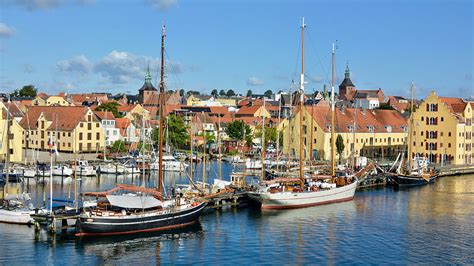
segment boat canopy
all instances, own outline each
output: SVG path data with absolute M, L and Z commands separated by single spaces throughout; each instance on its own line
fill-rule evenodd
M 131 209 L 144 209 L 155 208 L 161 206 L 162 202 L 154 197 L 150 196 L 120 195 L 107 195 L 106 197 L 111 205 L 122 208 Z
M 114 188 L 110 190 L 102 192 L 88 192 L 84 193 L 84 196 L 101 197 L 105 197 L 117 191 L 124 191 L 139 192 L 148 194 L 153 196 L 158 199 L 161 199 L 161 194 L 158 190 L 150 188 L 140 187 L 130 185 L 122 184 L 116 184 L 118 185 Z

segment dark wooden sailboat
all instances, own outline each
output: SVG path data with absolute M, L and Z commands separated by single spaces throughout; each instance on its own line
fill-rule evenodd
M 393 185 L 401 187 L 414 186 L 426 185 L 426 184 L 434 182 L 438 176 L 438 173 L 434 171 L 428 171 L 428 163 L 422 163 L 425 159 L 416 157 L 412 158 L 411 150 L 408 154 L 409 162 L 409 167 L 405 171 L 389 175 L 389 178 Z M 412 96 L 410 110 L 411 110 L 410 119 L 408 143 L 409 146 L 413 142 L 411 139 L 413 135 L 414 123 L 413 124 L 414 98 L 414 83 L 412 82 L 411 92 Z
M 121 185 L 111 190 L 105 192 L 91 193 L 85 195 L 100 198 L 106 198 L 106 200 L 99 201 L 95 207 L 83 211 L 76 222 L 76 236 L 89 236 L 94 235 L 98 236 L 130 234 L 173 229 L 187 226 L 197 222 L 200 216 L 208 203 L 204 201 L 199 201 L 195 198 L 190 199 L 182 197 L 178 197 L 167 199 L 163 199 L 163 156 L 164 102 L 164 49 L 165 29 L 163 25 L 162 34 L 161 59 L 161 68 L 159 116 L 160 120 L 159 135 L 159 172 L 158 189 L 154 189 L 127 185 Z M 127 194 L 114 194 L 120 191 L 125 191 L 130 192 Z

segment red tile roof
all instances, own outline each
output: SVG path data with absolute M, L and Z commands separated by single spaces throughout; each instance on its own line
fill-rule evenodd
M 244 105 L 246 106 L 242 106 L 237 112 L 236 115 L 241 116 L 246 116 L 250 115 L 252 116 L 262 107 L 261 105 L 259 106 L 253 105 L 255 106 L 250 106 Z
M 120 132 L 121 135 L 123 136 L 127 135 L 125 134 L 126 130 L 131 123 L 131 121 L 127 118 L 115 118 L 116 123 L 116 127 L 119 128 Z
M 115 118 L 114 114 L 112 112 L 98 111 L 93 111 L 93 113 L 97 115 L 101 120 L 107 119 L 108 120 L 114 120 Z
M 467 104 L 462 98 L 441 97 L 440 97 L 438 98 L 444 103 L 455 113 L 460 113 L 464 112 L 464 110 Z
M 38 126 L 37 121 L 39 117 L 43 114 L 47 121 L 53 122 L 48 129 L 61 130 L 72 130 L 77 127 L 78 123 L 87 121 L 85 116 L 89 107 L 77 106 L 31 106 L 25 115 L 20 122 L 20 125 L 25 129 L 37 129 Z M 98 120 L 94 117 L 92 117 L 94 121 Z
M 369 132 L 369 126 L 374 127 L 374 132 L 388 132 L 386 126 L 390 126 L 393 133 L 399 132 L 403 132 L 403 127 L 407 127 L 407 121 L 397 110 L 366 110 L 365 112 L 359 109 L 348 108 L 343 111 L 336 109 L 335 116 L 335 128 L 336 132 L 350 132 L 349 127 L 353 125 L 354 119 L 356 126 L 355 132 Z M 318 107 L 310 108 L 306 107 L 306 109 L 312 116 L 315 122 L 322 128 L 324 132 L 330 132 L 331 118 L 331 112 L 329 107 Z

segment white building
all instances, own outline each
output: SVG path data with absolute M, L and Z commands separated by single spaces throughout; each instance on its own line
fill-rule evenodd
M 94 113 L 98 118 L 101 123 L 101 128 L 103 128 L 105 133 L 105 145 L 108 146 L 113 145 L 114 141 L 120 140 L 120 132 L 119 128 L 116 127 L 116 124 L 115 117 L 112 112 L 94 111 Z

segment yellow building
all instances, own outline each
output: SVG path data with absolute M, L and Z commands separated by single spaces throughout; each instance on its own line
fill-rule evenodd
M 90 108 L 81 106 L 31 106 L 24 118 L 19 122 L 24 130 L 24 134 L 23 148 L 30 149 L 49 150 L 48 139 L 56 143 L 58 151 L 69 152 L 96 152 L 104 150 L 105 141 L 105 133 L 98 120 Z
M 119 106 L 117 107 L 118 111 L 124 118 L 128 118 L 131 121 L 137 120 L 135 119 L 141 120 L 142 115 L 146 121 L 150 119 L 150 112 L 143 107 L 142 105 L 138 104 L 131 104 L 133 105 Z
M 39 94 L 32 100 L 31 105 L 34 106 L 46 106 L 46 101 L 47 103 L 48 96 L 43 94 Z
M 3 103 L 4 102 L 0 102 L 0 107 L 2 111 L 0 114 L 0 134 L 1 138 L 0 145 L 0 153 L 1 161 L 4 162 L 6 161 L 7 149 L 7 141 L 9 141 L 10 159 L 9 157 L 10 162 L 14 162 L 19 163 L 23 161 L 22 143 L 23 129 L 19 124 L 14 118 L 11 112 L 9 116 L 10 126 L 10 138 L 7 137 L 7 109 Z
M 46 101 L 46 105 L 49 106 L 69 106 L 71 105 L 66 99 L 64 96 L 49 96 Z
M 223 106 L 230 107 L 235 107 L 237 104 L 237 100 L 236 98 L 228 97 L 218 97 L 214 100 L 219 103 Z
M 335 136 L 342 135 L 344 146 L 341 159 L 362 156 L 373 158 L 395 158 L 401 151 L 406 150 L 407 122 L 397 111 L 391 110 L 386 110 L 336 109 L 335 114 Z M 305 160 L 331 160 L 331 114 L 330 107 L 318 106 L 320 107 L 311 107 L 305 106 L 303 109 L 303 156 Z M 297 112 L 293 118 L 287 123 L 287 127 L 283 130 L 283 152 L 293 157 L 299 157 L 300 137 L 300 112 Z M 340 158 L 336 151 L 336 159 Z
M 431 92 L 426 99 L 421 102 L 415 110 L 413 114 L 413 127 L 411 131 L 412 137 L 410 138 L 409 153 L 413 156 L 417 155 L 429 158 L 431 162 L 445 164 L 449 163 L 457 165 L 472 163 L 472 131 L 473 107 L 471 103 L 467 102 L 460 98 L 438 97 L 435 92 Z

